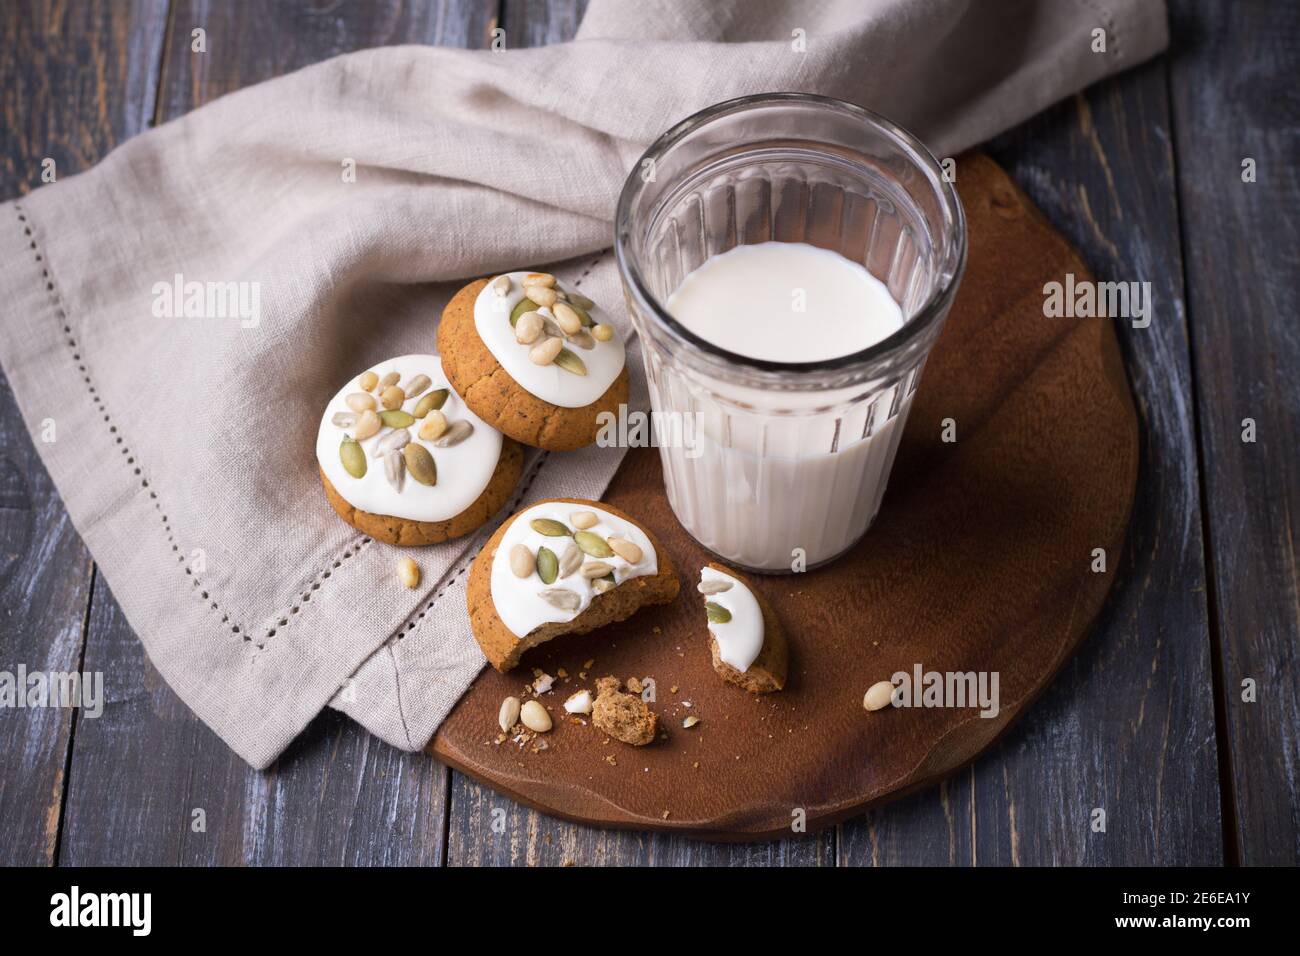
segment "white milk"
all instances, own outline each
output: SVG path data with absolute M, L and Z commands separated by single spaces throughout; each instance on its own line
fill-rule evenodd
M 774 397 L 724 382 L 693 379 L 666 369 L 652 383 L 658 408 L 700 413 L 700 437 L 695 448 L 662 448 L 668 494 L 679 520 L 702 544 L 727 559 L 751 569 L 790 571 L 800 558 L 807 567 L 831 559 L 849 547 L 865 532 L 879 507 L 910 402 L 910 378 L 868 400 L 821 412 L 847 397 L 823 392 L 787 392 L 775 397 L 783 414 L 769 414 Z M 897 331 L 903 324 L 903 313 L 884 285 L 862 266 L 834 252 L 799 243 L 770 242 L 740 246 L 713 257 L 687 276 L 666 303 L 667 310 L 687 329 L 718 346 L 747 357 L 785 362 L 813 362 L 856 353 Z

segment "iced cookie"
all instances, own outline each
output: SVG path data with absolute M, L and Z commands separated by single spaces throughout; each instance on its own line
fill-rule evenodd
M 604 411 L 615 413 L 628 399 L 629 384 L 622 338 L 588 299 L 544 273 L 512 272 L 489 280 L 478 280 L 461 289 L 444 310 L 437 337 L 449 382 L 483 420 L 520 442 L 552 451 L 572 450 L 594 443 L 600 428 L 597 416 Z
M 670 602 L 680 587 L 671 560 L 649 533 L 626 514 L 608 505 L 576 499 L 555 499 L 534 503 L 505 522 L 489 540 L 474 562 L 467 587 L 471 629 L 489 662 L 500 672 L 514 668 L 525 651 L 561 635 L 586 633 L 604 625 L 626 619 L 643 606 Z
M 523 450 L 471 412 L 448 384 L 437 355 L 407 355 L 378 364 L 344 386 L 327 406 L 319 428 L 316 452 L 324 490 L 332 507 L 346 522 L 378 541 L 404 546 L 430 545 L 469 533 L 480 526 L 505 504 L 520 476 Z
M 701 580 L 696 589 L 704 596 L 713 666 L 720 676 L 752 693 L 766 693 L 782 690 L 786 679 L 788 655 L 787 642 L 779 619 L 767 600 L 741 575 L 719 564 L 710 563 L 701 569 Z

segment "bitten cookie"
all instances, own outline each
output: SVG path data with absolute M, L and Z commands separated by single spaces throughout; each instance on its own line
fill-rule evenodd
M 450 383 L 481 419 L 519 442 L 549 450 L 573 450 L 594 443 L 600 430 L 599 413 L 616 411 L 628 401 L 629 384 L 623 342 L 614 327 L 602 319 L 594 304 L 575 290 L 562 288 L 553 276 L 544 273 L 516 272 L 476 281 L 460 290 L 444 310 L 436 339 Z
M 671 560 L 654 538 L 628 515 L 609 505 L 577 499 L 553 499 L 534 503 L 505 522 L 489 540 L 474 562 L 466 590 L 472 632 L 491 665 L 502 672 L 512 669 L 527 650 L 561 635 L 586 633 L 604 625 L 625 619 L 645 605 L 668 603 L 678 594 L 679 582 Z
M 467 534 L 483 524 L 506 503 L 522 471 L 523 450 L 473 414 L 449 386 L 436 355 L 408 355 L 383 362 L 349 382 L 329 403 L 320 424 L 316 452 L 326 499 L 344 521 L 378 541 L 404 546 L 429 545 Z
M 709 645 L 714 669 L 724 679 L 752 693 L 766 693 L 782 690 L 787 679 L 788 645 L 780 620 L 768 601 L 740 574 L 720 564 L 711 563 L 701 569 L 701 580 L 697 589 L 704 597 L 710 635 Z

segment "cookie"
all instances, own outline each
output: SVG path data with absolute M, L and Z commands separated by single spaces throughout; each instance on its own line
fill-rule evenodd
M 771 605 L 761 593 L 754 589 L 744 576 L 720 564 L 710 563 L 702 569 L 698 590 L 704 595 L 710 635 L 709 644 L 714 669 L 722 678 L 754 694 L 780 691 L 785 685 L 788 662 L 788 644 L 780 621 Z
M 436 355 L 407 355 L 380 363 L 349 382 L 332 398 L 321 420 L 316 448 L 319 470 L 327 501 L 345 522 L 376 540 L 404 547 L 434 544 L 469 533 L 482 525 L 506 503 L 522 473 L 523 450 L 473 414 L 448 384 Z
M 597 693 L 592 709 L 592 721 L 595 727 L 611 737 L 631 746 L 643 746 L 655 740 L 657 729 L 657 716 L 638 694 L 621 692 L 618 678 L 610 676 L 596 681 Z
M 551 275 L 516 271 L 490 280 L 480 279 L 460 289 L 444 310 L 436 338 L 449 381 L 478 417 L 523 444 L 556 451 L 573 450 L 594 443 L 601 429 L 603 411 L 617 415 L 619 406 L 627 404 L 629 384 L 622 338 L 591 302 L 575 290 L 562 288 Z M 530 277 L 540 277 L 543 284 L 527 284 Z
M 643 606 L 671 602 L 680 586 L 671 559 L 649 532 L 620 510 L 605 504 L 577 499 L 551 499 L 529 505 L 498 528 L 473 563 L 466 591 L 472 631 L 488 661 L 499 671 L 511 670 L 527 650 L 563 634 L 580 634 L 629 617 Z

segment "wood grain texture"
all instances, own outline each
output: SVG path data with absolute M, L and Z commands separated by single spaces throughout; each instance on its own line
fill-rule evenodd
M 993 144 L 991 150 L 1103 280 L 1151 281 L 1156 315 L 1146 330 L 1116 323 L 1144 427 L 1142 466 L 1129 537 L 1119 565 L 1119 579 L 1092 637 L 1033 711 L 995 750 L 940 791 L 924 794 L 841 829 L 841 863 L 902 862 L 1045 865 L 1217 864 L 1223 859 L 1188 342 L 1183 313 L 1177 211 L 1163 62 L 1125 74 L 1048 111 Z M 1089 824 L 1094 808 L 1106 810 L 1106 832 L 1094 832 Z
M 0 5 L 0 104 L 5 119 L 0 132 L 0 177 L 4 200 L 41 186 L 44 159 L 53 160 L 55 175 L 66 177 L 92 164 L 115 145 L 142 129 L 151 112 L 166 8 L 165 0 L 148 0 L 110 5 L 67 4 L 27 0 Z M 6 381 L 0 376 L 0 655 L 0 670 L 75 672 L 81 670 L 84 624 L 92 589 L 92 562 L 45 470 Z M 49 865 L 56 859 L 68 750 L 80 715 L 66 707 L 4 711 L 0 717 L 0 864 Z M 76 436 L 60 432 L 55 419 L 55 441 L 77 441 Z
M 1190 321 L 1194 351 L 1214 611 L 1221 656 L 1222 696 L 1242 864 L 1294 865 L 1300 861 L 1300 579 L 1296 530 L 1300 515 L 1300 277 L 1300 219 L 1300 103 L 1294 90 L 1300 54 L 1300 8 L 1293 4 L 1222 4 L 1173 0 L 1170 19 L 1176 52 L 1170 63 Z M 1255 161 L 1255 182 L 1243 182 L 1243 160 Z M 1246 419 L 1254 422 L 1256 441 L 1243 441 Z M 1247 680 L 1256 684 L 1256 702 L 1243 699 Z
M 773 839 L 790 832 L 793 814 L 813 830 L 942 779 L 980 754 L 1043 692 L 1089 631 L 1116 574 L 1089 570 L 1092 548 L 1121 553 L 1138 469 L 1137 421 L 1110 320 L 1043 317 L 1041 287 L 1066 269 L 1084 278 L 1087 270 L 992 161 L 976 153 L 957 165 L 971 241 L 966 274 L 916 392 L 882 511 L 862 543 L 824 568 L 792 576 L 754 576 L 753 582 L 785 622 L 793 660 L 782 692 L 757 698 L 723 682 L 713 671 L 700 599 L 690 588 L 710 556 L 676 522 L 665 497 L 657 451 L 631 450 L 602 499 L 631 515 L 651 533 L 683 577 L 682 596 L 591 634 L 558 639 L 526 654 L 518 672 L 483 672 L 436 733 L 430 750 L 490 785 L 565 818 L 611 826 L 738 839 Z M 564 697 L 605 675 L 653 677 L 659 689 L 656 709 L 667 739 L 636 750 L 607 742 L 597 730 L 560 720 L 541 751 L 493 740 L 499 703 L 528 680 L 533 666 L 551 674 L 589 672 L 543 700 L 556 713 Z M 998 675 L 998 708 L 984 717 L 974 702 L 865 714 L 861 702 L 867 686 L 912 669 Z M 944 441 L 944 421 L 956 421 L 957 442 Z M 703 718 L 697 729 L 680 729 L 686 715 Z
M 438 864 L 443 858 L 448 770 L 433 761 L 386 747 L 340 714 L 323 713 L 270 773 L 251 771 L 177 699 L 152 667 L 101 579 L 97 577 L 86 651 L 87 663 L 112 675 L 111 704 L 74 746 L 61 862 L 80 864 L 116 863 Z M 294 5 L 252 1 L 207 3 L 176 2 L 170 16 L 157 113 L 159 122 L 169 120 L 221 94 L 353 49 L 400 42 L 461 44 L 485 42 L 494 7 L 480 2 L 424 4 L 381 2 Z M 204 28 L 207 53 L 192 52 L 192 30 Z M 194 810 L 204 810 L 206 831 L 194 829 Z

